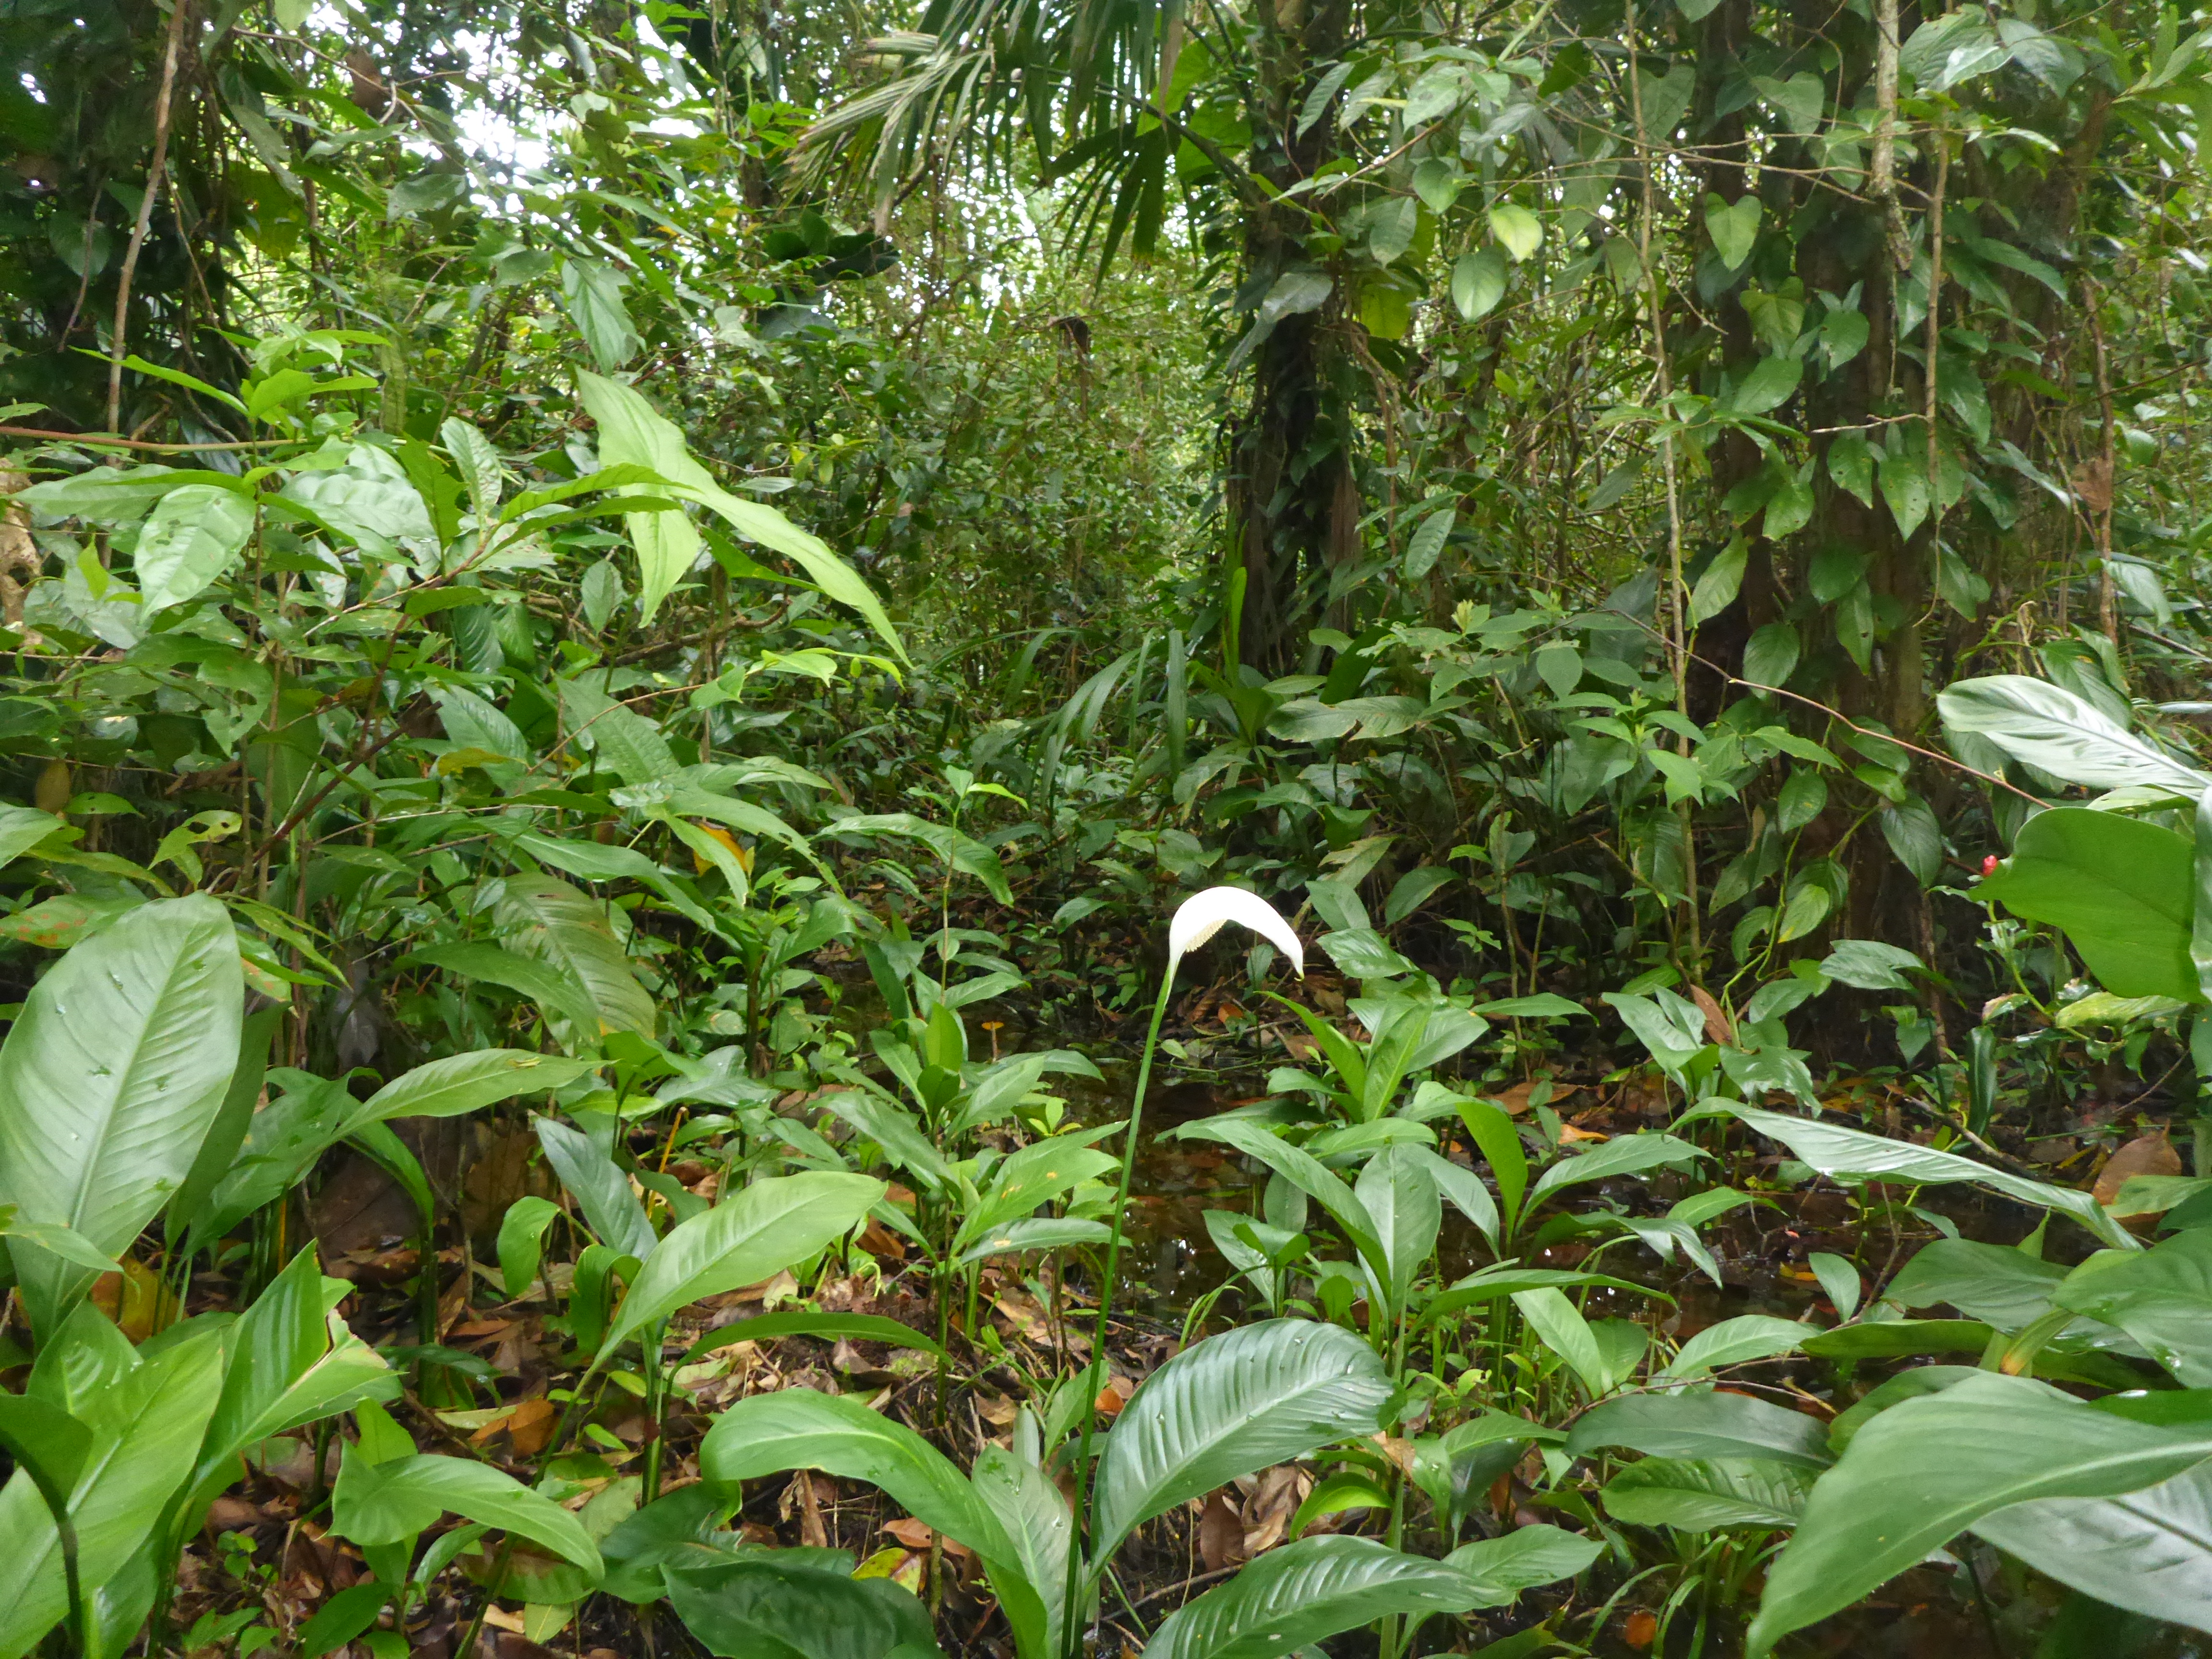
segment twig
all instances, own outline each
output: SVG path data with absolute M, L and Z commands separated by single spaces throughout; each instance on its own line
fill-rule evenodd
M 120 269 L 112 339 L 106 423 L 111 430 L 118 428 L 121 378 L 127 346 L 128 310 L 136 266 L 150 227 L 152 211 L 161 186 L 180 40 L 191 0 L 173 0 L 155 114 L 153 149 L 149 171 L 126 253 Z
M 292 438 L 276 438 L 256 441 L 183 443 L 167 443 L 137 440 L 108 434 L 86 434 L 0 424 L 0 437 L 21 438 L 161 453 L 244 450 L 275 447 L 298 441 Z

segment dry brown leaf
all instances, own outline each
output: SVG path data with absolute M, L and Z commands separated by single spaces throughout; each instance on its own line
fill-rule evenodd
M 817 1478 L 811 1471 L 800 1470 L 793 1476 L 780 1503 L 780 1512 L 786 1520 L 796 1516 L 799 1522 L 802 1545 L 811 1547 L 827 1547 L 830 1540 L 821 1511 L 821 1496 L 817 1488 Z
M 525 1623 L 520 1613 L 512 1613 L 494 1604 L 486 1607 L 483 1614 L 483 1622 L 489 1626 L 519 1635 L 524 1633 Z
M 886 1523 L 879 1529 L 884 1534 L 896 1539 L 909 1549 L 926 1550 L 936 1535 L 933 1528 L 921 1521 L 910 1517 L 903 1517 Z
M 1245 1524 L 1242 1547 L 1248 1559 L 1283 1542 L 1290 1522 L 1314 1482 L 1310 1472 L 1286 1463 L 1262 1471 L 1243 1505 Z
M 2178 1176 L 2183 1172 L 2182 1160 L 2162 1129 L 2139 1136 L 2123 1146 L 2106 1160 L 2094 1182 L 2093 1194 L 2099 1204 L 2111 1206 L 2126 1181 L 2138 1176 Z
M 1733 1025 L 1728 1013 L 1717 1000 L 1701 987 L 1692 987 L 1689 994 L 1704 1016 L 1706 1035 L 1713 1042 L 1724 1044 L 1734 1042 Z
M 1650 1648 L 1657 1636 L 1657 1619 L 1650 1610 L 1639 1608 L 1630 1612 L 1624 1624 L 1623 1640 L 1629 1647 L 1640 1650 Z
M 1109 1376 L 1097 1397 L 1095 1404 L 1097 1410 L 1109 1419 L 1116 1418 L 1133 1395 L 1135 1385 L 1128 1379 L 1116 1374 Z
M 1224 1489 L 1216 1490 L 1207 1499 L 1199 1523 L 1199 1547 L 1200 1557 L 1207 1571 L 1216 1572 L 1245 1560 L 1243 1522 Z
M 1413 1475 L 1415 1465 L 1415 1451 L 1411 1441 L 1379 1433 L 1370 1437 L 1370 1441 L 1408 1477 Z

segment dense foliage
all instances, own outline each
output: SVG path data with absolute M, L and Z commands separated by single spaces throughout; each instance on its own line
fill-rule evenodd
M 1481 9 L 1382 0 L 933 0 L 927 7 L 15 0 L 0 33 L 0 1656 L 157 1654 L 988 1656 L 2197 1654 L 2212 1624 L 2212 769 L 2200 756 L 2207 544 L 2200 123 L 2212 117 L 2212 25 L 2169 7 L 2039 0 L 1937 14 L 1905 0 L 1522 0 Z

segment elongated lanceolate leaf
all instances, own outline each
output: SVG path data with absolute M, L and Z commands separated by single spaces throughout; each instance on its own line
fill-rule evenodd
M 2098 1601 L 2198 1630 L 2212 1632 L 2212 1464 L 2202 1464 L 2159 1485 L 2114 1498 L 2048 1498 L 1999 1510 L 1973 1523 L 1977 1535 L 2027 1562 L 2038 1571 Z
M 741 537 L 793 559 L 827 596 L 857 611 L 902 662 L 908 660 L 896 629 L 874 592 L 856 572 L 822 542 L 771 507 L 729 495 L 689 454 L 680 432 L 633 389 L 602 376 L 580 372 L 579 386 L 586 407 L 598 423 L 601 458 L 611 465 L 635 464 L 650 467 L 665 483 L 631 486 L 628 492 L 665 495 L 697 502 L 720 515 Z M 640 552 L 642 576 L 641 611 L 647 621 L 690 566 L 698 547 L 697 533 L 680 513 L 641 513 L 630 515 L 630 527 Z
M 706 1297 L 762 1280 L 813 1255 L 835 1238 L 860 1224 L 886 1189 L 884 1182 L 857 1175 L 813 1171 L 756 1181 L 734 1195 L 673 1228 L 652 1250 L 613 1322 L 601 1352 L 609 1352 L 631 1334 Z
M 229 916 L 214 898 L 197 896 L 141 906 L 71 951 L 33 988 L 0 1053 L 0 1202 L 14 1203 L 23 1220 L 67 1225 L 106 1256 L 119 1255 L 184 1182 L 221 1104 L 238 1056 L 244 980 Z M 36 1334 L 49 1334 L 95 1275 L 41 1250 L 21 1250 L 16 1262 Z
M 416 1066 L 378 1090 L 362 1107 L 362 1120 L 380 1121 L 394 1117 L 441 1117 L 459 1115 L 522 1094 L 548 1092 L 593 1069 L 592 1062 L 563 1059 L 521 1049 L 497 1048 L 451 1056 Z
M 1733 1102 L 1715 1101 L 1699 1110 L 1734 1115 L 1759 1133 L 1788 1146 L 1796 1157 L 1821 1174 L 1927 1184 L 1966 1182 L 1983 1186 L 2032 1206 L 2056 1211 L 2077 1221 L 2108 1243 L 2122 1249 L 2142 1249 L 2139 1242 L 2087 1193 L 2014 1176 L 1954 1153 L 1911 1145 L 1811 1119 L 1772 1112 Z
M 1838 1462 L 1815 1483 L 1797 1533 L 1774 1564 L 1747 1648 L 1753 1656 L 1769 1652 L 1776 1641 L 1852 1603 L 1990 1514 L 2041 1498 L 2112 1498 L 2161 1484 L 2212 1455 L 2212 1420 L 2160 1427 L 2103 1412 L 2030 1378 L 1983 1372 L 1945 1390 L 1893 1405 L 1857 1431 Z
M 1745 1528 L 1767 1528 L 1793 1526 L 1800 1517 L 1811 1482 L 1809 1473 L 1790 1464 L 1749 1460 L 1706 1461 L 1651 1457 L 1622 1468 L 1603 1489 L 1604 1506 L 1615 1520 L 1636 1525 L 1664 1526 L 1699 1532 Z
M 434 1455 L 416 1455 L 373 1465 L 349 1444 L 332 1496 L 333 1529 L 359 1545 L 374 1546 L 403 1542 L 424 1530 L 448 1511 L 531 1540 L 597 1577 L 603 1566 L 596 1544 L 574 1516 L 553 1501 L 487 1464 L 468 1459 Z
M 878 1486 L 911 1515 L 979 1555 L 1012 1624 L 1023 1659 L 1058 1659 L 1047 1647 L 1047 1615 L 1041 1589 L 1027 1577 L 1022 1554 L 1007 1536 L 995 1512 L 944 1455 L 911 1430 L 874 1412 L 857 1401 L 795 1389 L 740 1400 L 718 1417 L 700 1445 L 701 1474 L 709 1481 L 727 1483 L 805 1468 Z
M 2051 1296 L 2055 1304 L 2125 1331 L 2185 1387 L 2212 1388 L 2212 1231 L 2191 1228 L 2142 1255 L 2114 1261 L 2109 1256 L 2094 1258 L 2057 1286 Z
M 710 1653 L 730 1659 L 917 1659 L 937 1653 L 928 1613 L 912 1593 L 887 1579 L 853 1577 L 830 1561 L 780 1559 L 799 1552 L 763 1552 L 706 1566 L 671 1567 L 665 1575 L 672 1603 L 689 1630 Z
M 2070 783 L 2103 790 L 2140 786 L 2164 787 L 2194 798 L 2212 778 L 2183 763 L 2142 738 L 2118 725 L 2090 703 L 2060 687 L 2027 677 L 2007 675 L 1960 681 L 1938 695 L 1938 709 L 1947 728 L 1986 737 L 2014 758 Z
M 599 1240 L 622 1254 L 636 1256 L 641 1261 L 648 1259 L 659 1242 L 623 1169 L 586 1133 L 548 1117 L 534 1120 L 538 1138 L 550 1162 Z
M 656 1018 L 653 1002 L 629 969 L 627 956 L 615 938 L 603 907 L 573 887 L 550 877 L 516 875 L 507 879 L 496 911 L 507 945 L 539 961 L 582 988 L 596 1016 L 577 1033 L 586 1042 L 595 1042 L 608 1031 L 624 1030 L 651 1036 Z
M 1261 1555 L 1227 1583 L 1209 1591 L 1169 1616 L 1144 1649 L 1145 1659 L 1273 1659 L 1389 1614 L 1451 1613 L 1467 1610 L 1482 1599 L 1475 1580 L 1443 1563 L 1401 1553 L 1372 1540 L 1344 1535 L 1301 1540 Z
M 1597 1406 L 1575 1422 L 1565 1447 L 1570 1455 L 1581 1456 L 1602 1448 L 1626 1449 L 1659 1456 L 1694 1459 L 1753 1459 L 1817 1470 L 1828 1465 L 1824 1425 L 1809 1416 L 1744 1395 L 1714 1392 L 1691 1392 L 1680 1394 L 1631 1395 Z
M 1156 1370 L 1116 1419 L 1097 1471 L 1097 1553 L 1103 1560 L 1142 1522 L 1235 1479 L 1339 1441 L 1371 1435 L 1391 1391 L 1388 1373 L 1368 1345 L 1347 1329 L 1304 1321 L 1283 1320 L 1257 1323 L 1201 1341 Z

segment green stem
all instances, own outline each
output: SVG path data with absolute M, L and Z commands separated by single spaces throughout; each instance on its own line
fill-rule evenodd
M 1063 1638 L 1070 1659 L 1081 1650 L 1076 1631 L 1083 1559 L 1082 1543 L 1091 1468 L 1091 1453 L 1102 1372 L 1105 1362 L 1108 1330 L 1144 1103 L 1155 1052 L 1178 962 L 1171 958 L 1163 979 L 1149 1025 L 1131 1107 L 1094 1330 L 1093 1358 L 1086 1369 L 1073 1510 L 1077 1534 L 1071 1553 L 1064 1606 Z

